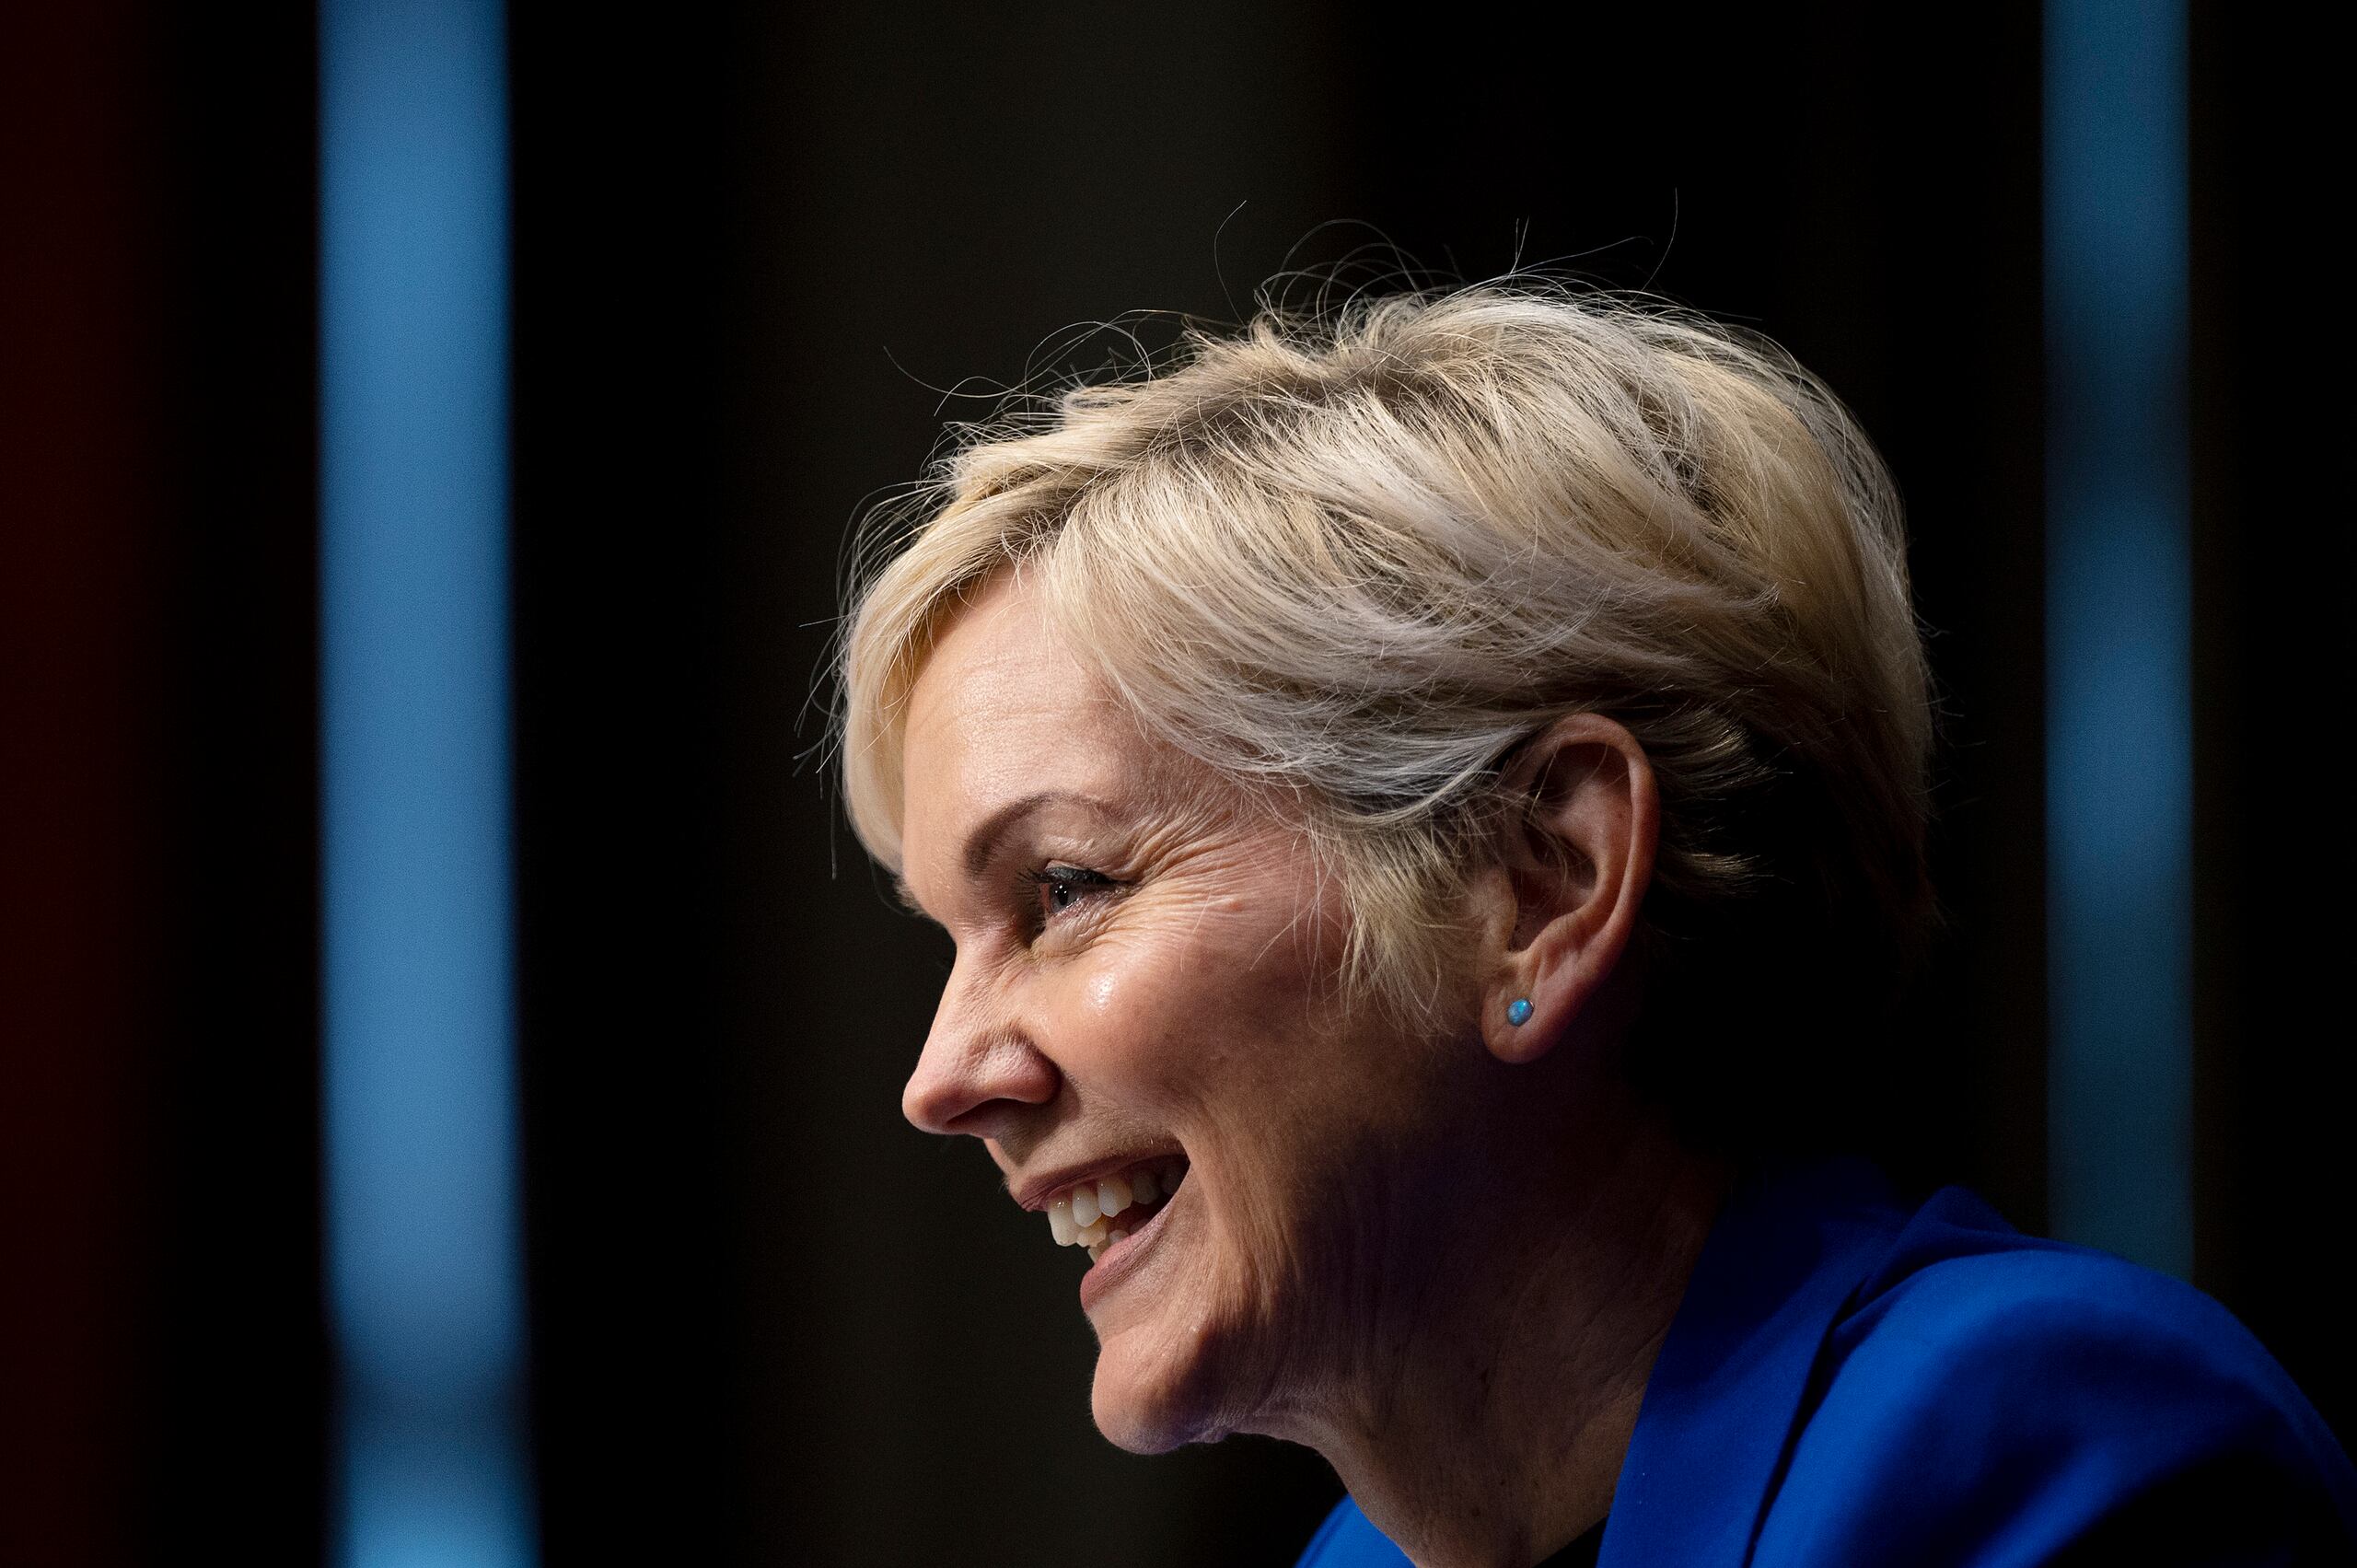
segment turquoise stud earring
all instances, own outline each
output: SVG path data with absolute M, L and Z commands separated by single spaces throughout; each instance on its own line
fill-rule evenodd
M 1533 1011 L 1531 1002 L 1526 998 L 1516 998 L 1507 1006 L 1506 1016 L 1509 1024 L 1518 1028 L 1527 1022 Z

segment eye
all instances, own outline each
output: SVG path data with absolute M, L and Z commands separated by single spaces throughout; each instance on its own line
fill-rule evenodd
M 1044 923 L 1067 912 L 1094 896 L 1115 888 L 1116 884 L 1103 874 L 1082 867 L 1065 865 L 1051 865 L 1024 873 L 1023 879 L 1029 890 L 1033 912 Z

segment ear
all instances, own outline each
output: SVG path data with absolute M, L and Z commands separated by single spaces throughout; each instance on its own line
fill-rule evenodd
M 1500 863 L 1488 885 L 1493 902 L 1485 934 L 1494 981 L 1482 1005 L 1482 1033 L 1492 1053 L 1509 1063 L 1533 1062 L 1562 1039 L 1573 1021 L 1592 1005 L 1627 953 L 1650 881 L 1660 827 L 1656 781 L 1643 748 L 1623 726 L 1600 714 L 1568 715 L 1524 745 L 1501 781 L 1516 813 L 1503 837 Z M 1509 1010 L 1517 1000 L 1528 1002 L 1528 1015 L 1517 1025 Z

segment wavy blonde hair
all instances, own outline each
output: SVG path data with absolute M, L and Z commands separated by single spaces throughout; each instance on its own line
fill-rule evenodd
M 1808 978 L 1862 995 L 1905 970 L 1931 916 L 1923 854 L 1931 706 L 1894 486 L 1870 443 L 1834 397 L 1774 345 L 1681 312 L 1551 286 L 1522 284 L 1373 298 L 1300 316 L 1268 308 L 1233 336 L 1192 333 L 1167 361 L 966 429 L 914 500 L 866 534 L 840 651 L 842 771 L 851 821 L 871 854 L 898 870 L 905 700 L 944 624 L 987 576 L 1017 566 L 1057 623 L 1147 727 L 1238 782 L 1280 797 L 1335 874 L 1352 914 L 1344 981 L 1357 994 L 1421 1016 L 1453 1005 L 1451 958 L 1467 877 L 1520 803 L 1499 798 L 1500 765 L 1516 745 L 1567 714 L 1594 710 L 1625 724 L 1650 756 L 1664 802 L 1655 880 L 1645 907 L 1651 948 L 1679 968 L 1711 955 L 1767 984 L 1805 962 Z

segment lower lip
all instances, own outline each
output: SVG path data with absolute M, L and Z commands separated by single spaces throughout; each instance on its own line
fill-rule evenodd
M 1174 1192 L 1142 1228 L 1109 1247 L 1082 1277 L 1079 1287 L 1080 1305 L 1084 1312 L 1090 1310 L 1097 1300 L 1137 1266 L 1137 1260 L 1158 1233 L 1178 1200 Z

